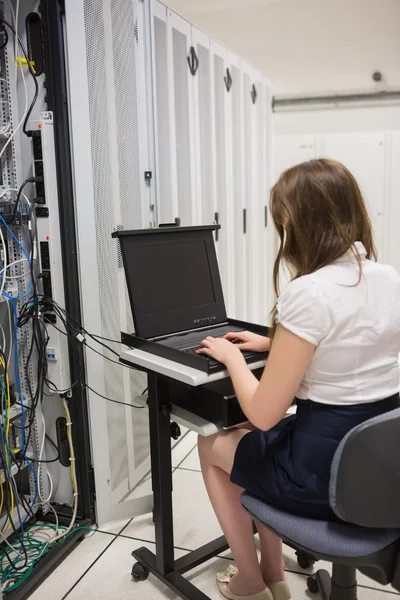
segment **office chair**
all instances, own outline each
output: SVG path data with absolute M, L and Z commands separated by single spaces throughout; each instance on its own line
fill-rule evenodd
M 390 584 L 400 592 L 400 408 L 360 424 L 346 435 L 337 451 L 332 464 L 330 483 L 330 504 L 335 513 L 343 522 L 326 522 L 295 516 L 268 505 L 247 493 L 242 494 L 242 505 L 256 520 L 264 524 L 298 552 L 299 564 L 324 560 L 332 563 L 332 577 L 323 569 L 307 580 L 308 589 L 313 593 L 320 592 L 322 600 L 357 600 L 356 569 L 382 585 Z

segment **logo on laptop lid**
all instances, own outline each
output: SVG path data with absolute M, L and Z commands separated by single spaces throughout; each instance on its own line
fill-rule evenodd
M 210 316 L 212 317 L 207 317 L 194 320 L 193 323 L 196 325 L 206 325 L 211 323 L 217 320 L 217 317 L 215 316 Z

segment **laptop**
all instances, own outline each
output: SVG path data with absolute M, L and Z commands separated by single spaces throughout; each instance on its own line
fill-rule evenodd
M 267 329 L 232 320 L 227 317 L 213 236 L 213 232 L 220 226 L 203 226 L 199 227 L 180 227 L 114 232 L 113 237 L 119 238 L 135 329 L 135 334 L 122 334 L 125 343 L 209 372 L 225 368 L 220 363 L 196 353 L 206 336 L 223 337 L 228 333 L 251 329 L 265 335 Z M 262 358 L 259 353 L 247 352 L 243 354 L 247 362 L 258 361 Z

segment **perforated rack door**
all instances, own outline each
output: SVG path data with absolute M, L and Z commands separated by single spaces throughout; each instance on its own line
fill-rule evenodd
M 71 102 L 71 110 L 77 217 L 84 323 L 88 330 L 115 342 L 106 342 L 117 353 L 121 351 L 120 331 L 134 331 L 118 242 L 110 237 L 115 229 L 138 229 L 149 226 L 150 218 L 149 186 L 143 175 L 148 168 L 145 59 L 145 31 L 142 2 L 134 0 L 73 0 L 66 5 L 66 14 Z M 114 354 L 97 346 L 100 356 L 87 349 L 87 384 L 96 392 L 117 402 L 108 401 L 89 391 L 91 433 L 95 473 L 97 512 L 100 523 L 140 511 L 124 501 L 149 469 L 149 438 L 147 410 L 134 409 L 135 399 L 146 387 L 146 379 L 142 374 L 122 367 Z

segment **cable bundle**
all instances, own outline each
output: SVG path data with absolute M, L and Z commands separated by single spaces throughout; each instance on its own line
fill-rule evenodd
M 47 524 L 37 524 L 27 528 L 25 534 L 25 541 L 24 546 L 26 553 L 21 554 L 21 548 L 18 541 L 16 540 L 8 544 L 12 561 L 18 565 L 18 570 L 13 569 L 5 560 L 5 557 L 0 558 L 0 574 L 1 580 L 5 582 L 2 588 L 2 592 L 9 593 L 21 586 L 29 577 L 38 561 L 56 544 L 55 537 L 61 534 L 63 543 L 77 529 L 86 530 L 93 533 L 97 531 L 97 528 L 80 527 L 68 532 L 67 528 L 62 526 Z

